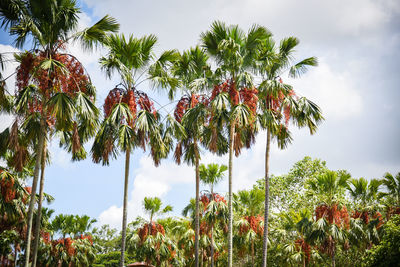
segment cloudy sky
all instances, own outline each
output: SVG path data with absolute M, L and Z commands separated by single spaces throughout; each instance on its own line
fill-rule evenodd
M 379 178 L 387 171 L 394 173 L 400 171 L 400 109 L 398 105 L 400 98 L 400 2 L 395 0 L 342 0 L 330 1 L 308 0 L 301 1 L 291 0 L 272 1 L 268 0 L 206 0 L 202 1 L 176 0 L 163 1 L 111 0 L 82 0 L 80 4 L 84 12 L 81 17 L 80 27 L 90 25 L 107 13 L 120 21 L 122 33 L 139 36 L 152 33 L 159 37 L 157 51 L 174 48 L 182 50 L 198 44 L 200 33 L 208 29 L 213 20 L 220 20 L 230 24 L 238 24 L 246 30 L 255 23 L 265 26 L 271 30 L 277 40 L 287 36 L 296 36 L 302 41 L 295 56 L 299 59 L 311 56 L 318 56 L 320 64 L 298 80 L 290 80 L 296 91 L 320 105 L 326 120 L 315 135 L 310 136 L 306 130 L 294 130 L 294 143 L 283 152 L 273 146 L 271 158 L 271 169 L 273 174 L 285 174 L 294 163 L 307 155 L 325 160 L 330 169 L 347 169 L 354 177 Z M 101 222 L 120 228 L 123 186 L 124 156 L 114 161 L 107 167 L 93 164 L 90 159 L 72 164 L 69 155 L 58 147 L 57 140 L 51 142 L 52 164 L 46 170 L 46 192 L 54 196 L 56 200 L 49 206 L 59 213 L 88 214 Z M 192 167 L 175 165 L 171 160 L 164 160 L 159 168 L 154 167 L 146 152 L 135 151 L 131 161 L 131 178 L 129 188 L 129 219 L 143 214 L 142 201 L 145 196 L 160 196 L 165 203 L 175 206 L 173 214 L 178 215 L 194 193 L 194 172 Z M 255 181 L 263 176 L 263 159 L 265 143 L 265 133 L 260 133 L 255 146 L 234 160 L 234 190 L 249 188 Z M 84 53 L 75 45 L 69 49 L 84 63 L 98 90 L 98 107 L 108 92 L 118 81 L 117 76 L 110 81 L 100 72 L 97 61 L 103 50 L 90 54 Z M 0 36 L 0 52 L 16 51 L 12 46 L 13 39 L 3 32 Z M 226 157 L 216 157 L 207 153 L 202 153 L 202 162 L 228 163 Z M 1 130 L 10 124 L 12 119 L 2 116 L 0 123 Z M 217 189 L 221 192 L 227 192 L 226 182 L 222 182 Z M 162 103 L 168 103 L 164 96 L 152 92 Z M 5 74 L 12 73 L 14 65 L 10 64 Z M 9 89 L 13 86 L 13 79 L 9 80 Z M 147 90 L 146 86 L 139 89 Z

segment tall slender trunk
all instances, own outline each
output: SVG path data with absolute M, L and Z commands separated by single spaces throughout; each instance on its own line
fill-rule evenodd
M 252 249 L 251 253 L 252 267 L 256 266 L 254 264 L 254 255 L 255 257 L 254 248 L 254 239 L 252 239 L 251 244 L 251 251 Z
M 213 236 L 214 222 L 213 222 L 211 226 L 211 240 L 210 238 L 211 246 L 210 254 L 211 256 L 211 267 L 214 267 L 214 243 L 213 245 L 214 241 L 212 240 L 214 240 Z M 213 185 L 211 185 L 211 200 L 214 201 Z
M 229 134 L 229 151 L 228 182 L 229 185 L 228 206 L 229 213 L 228 218 L 229 216 L 228 223 L 228 267 L 232 267 L 233 265 L 233 259 L 232 255 L 233 251 L 233 223 L 232 202 L 232 178 L 233 156 L 233 150 L 234 130 L 234 126 L 235 128 L 234 122 L 231 122 Z
M 18 253 L 17 246 L 17 242 L 15 242 L 14 247 L 14 267 L 17 267 L 17 259 Z
M 36 193 L 39 173 L 39 171 L 41 164 L 43 148 L 44 145 L 45 133 L 46 135 L 45 128 L 46 119 L 44 115 L 46 113 L 42 111 L 42 114 L 40 122 L 39 137 L 37 151 L 36 155 L 36 159 L 33 178 L 29 205 L 27 219 L 27 236 L 26 241 L 25 258 L 25 262 L 24 266 L 27 267 L 29 266 L 31 243 L 32 233 L 33 213 L 35 202 Z
M 263 247 L 263 267 L 267 267 L 267 256 L 268 234 L 268 226 L 269 204 L 269 158 L 270 150 L 271 134 L 269 129 L 267 129 L 267 139 L 266 143 L 265 162 L 265 203 L 264 226 Z
M 122 229 L 122 233 L 121 252 L 120 263 L 120 267 L 124 267 L 124 257 L 125 251 L 126 235 L 127 215 L 128 194 L 129 171 L 130 159 L 130 150 L 129 147 L 126 151 L 125 171 L 124 188 L 123 212 Z
M 40 226 L 42 207 L 43 196 L 44 186 L 44 180 L 45 178 L 44 173 L 45 169 L 46 151 L 46 142 L 44 142 L 43 147 L 42 155 L 41 168 L 40 182 L 39 193 L 38 208 L 35 225 L 35 229 L 34 233 L 35 235 L 34 239 L 33 254 L 32 267 L 36 267 L 38 249 L 40 238 Z
M 199 227 L 200 229 L 199 220 L 199 186 L 200 182 L 199 165 L 199 157 L 197 145 L 197 141 L 198 140 L 194 139 L 195 151 L 195 166 L 196 186 L 196 193 L 195 218 L 195 267 L 199 267 Z
M 332 259 L 332 267 L 335 267 L 336 266 L 335 261 L 335 248 L 333 248 Z

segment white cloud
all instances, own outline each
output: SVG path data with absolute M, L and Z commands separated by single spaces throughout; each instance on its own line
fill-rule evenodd
M 135 162 L 131 161 L 131 168 L 135 168 L 134 173 L 130 172 L 130 181 L 133 181 L 133 189 L 130 190 L 130 196 L 128 204 L 128 222 L 139 216 L 143 216 L 144 214 L 142 204 L 144 197 L 156 197 L 164 198 L 174 184 L 191 183 L 193 180 L 193 168 L 186 165 L 179 166 L 172 162 L 171 161 L 165 162 L 159 167 L 155 167 L 152 161 L 149 157 L 145 156 L 139 160 L 139 167 L 135 166 Z M 113 205 L 101 213 L 99 217 L 99 224 L 109 224 L 113 227 L 121 229 L 122 213 L 122 205 L 117 207 L 118 206 Z M 121 202 L 123 197 L 121 194 Z
M 338 72 L 333 70 L 322 58 L 321 63 L 317 68 L 310 70 L 310 72 L 302 78 L 298 80 L 292 80 L 291 82 L 294 86 L 296 92 L 298 92 L 318 104 L 321 108 L 324 116 L 327 120 L 331 119 L 338 120 L 349 119 L 359 115 L 361 113 L 363 106 L 363 100 L 360 92 L 360 88 L 356 88 L 357 84 L 353 80 L 351 76 L 351 72 L 347 71 Z

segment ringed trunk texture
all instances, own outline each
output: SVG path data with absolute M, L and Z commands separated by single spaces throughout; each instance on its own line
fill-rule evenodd
M 229 143 L 229 152 L 228 181 L 229 186 L 228 207 L 229 213 L 228 218 L 229 216 L 228 223 L 228 267 L 232 267 L 233 265 L 233 259 L 232 255 L 233 251 L 233 224 L 232 203 L 232 178 L 233 156 L 233 150 L 234 130 L 235 125 L 234 125 L 233 121 L 230 126 Z
M 196 188 L 196 194 L 195 199 L 196 197 L 195 214 L 195 267 L 199 267 L 199 227 L 200 229 L 199 220 L 199 186 L 200 182 L 199 165 L 199 156 L 197 148 L 197 142 L 198 141 L 194 140 L 195 144 L 195 168 Z
M 27 236 L 26 240 L 25 259 L 24 267 L 28 267 L 29 265 L 30 254 L 32 233 L 33 213 L 35 203 L 35 199 L 39 174 L 39 170 L 41 165 L 43 148 L 44 144 L 45 134 L 46 136 L 45 129 L 45 125 L 46 121 L 42 112 L 42 117 L 40 122 L 39 137 L 35 165 L 31 192 L 29 205 L 27 219 Z
M 267 248 L 268 242 L 268 226 L 269 204 L 269 158 L 270 150 L 271 134 L 268 128 L 267 130 L 267 140 L 266 144 L 265 161 L 265 204 L 264 225 L 263 246 L 263 267 L 267 267 L 267 252 L 268 246 Z
M 127 215 L 127 211 L 128 193 L 129 172 L 130 158 L 130 151 L 129 147 L 126 151 L 125 171 L 124 188 L 123 212 L 122 229 L 122 233 L 121 252 L 120 263 L 120 267 L 124 267 L 124 256 L 125 252 L 126 236 Z
M 40 238 L 40 229 L 41 215 L 43 198 L 44 184 L 45 175 L 44 174 L 45 170 L 46 152 L 46 142 L 44 142 L 42 154 L 41 169 L 40 182 L 39 193 L 38 208 L 35 225 L 35 230 L 34 232 L 35 236 L 34 241 L 33 254 L 32 267 L 36 267 L 38 249 Z

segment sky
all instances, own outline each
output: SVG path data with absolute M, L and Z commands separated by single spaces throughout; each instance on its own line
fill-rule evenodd
M 292 0 L 211 0 L 198 1 L 182 0 L 156 1 L 118 0 L 80 0 L 79 4 L 83 12 L 80 19 L 80 28 L 91 25 L 106 14 L 115 17 L 121 25 L 121 32 L 139 37 L 148 34 L 155 34 L 158 38 L 157 53 L 167 49 L 183 50 L 199 44 L 200 33 L 208 30 L 213 21 L 220 20 L 230 24 L 237 24 L 246 31 L 253 23 L 265 26 L 272 32 L 276 41 L 288 36 L 297 36 L 301 41 L 295 56 L 298 60 L 312 56 L 318 57 L 319 65 L 295 81 L 283 76 L 285 81 L 293 85 L 297 93 L 310 99 L 321 107 L 325 120 L 315 135 L 310 136 L 306 129 L 299 130 L 292 128 L 294 141 L 286 150 L 280 150 L 274 145 L 271 151 L 271 173 L 277 175 L 287 173 L 293 164 L 306 156 L 325 160 L 329 168 L 334 170 L 345 169 L 356 178 L 379 178 L 386 172 L 396 173 L 400 171 L 400 87 L 400 2 L 395 0 L 343 0 L 331 1 L 309 0 L 300 1 Z M 124 159 L 123 154 L 108 166 L 95 165 L 90 158 L 80 162 L 71 162 L 69 154 L 58 147 L 58 140 L 53 140 L 50 147 L 52 164 L 46 168 L 45 191 L 56 199 L 48 206 L 58 213 L 86 214 L 97 219 L 99 224 L 109 224 L 113 227 L 120 228 L 122 213 Z M 174 207 L 173 215 L 179 216 L 183 208 L 195 194 L 194 167 L 183 165 L 177 166 L 170 158 L 162 161 L 161 166 L 155 167 L 146 152 L 135 150 L 131 158 L 128 221 L 143 213 L 142 203 L 144 196 L 159 196 L 163 202 Z M 245 150 L 234 162 L 233 189 L 237 190 L 251 188 L 255 181 L 263 177 L 266 133 L 261 132 L 251 150 Z M 69 46 L 69 52 L 73 53 L 86 67 L 98 92 L 97 106 L 101 106 L 106 95 L 118 82 L 118 76 L 108 80 L 99 68 L 98 58 L 106 52 L 101 49 L 93 53 L 83 52 L 77 44 Z M 17 51 L 12 45 L 14 39 L 4 32 L 0 32 L 0 53 Z M 201 162 L 227 164 L 227 156 L 217 157 L 204 151 Z M 142 83 L 141 90 L 147 91 L 161 103 L 169 102 L 164 94 L 153 91 Z M 0 131 L 11 124 L 12 118 L 2 115 L 0 119 Z M 222 193 L 227 191 L 227 179 L 217 186 L 216 190 Z M 9 64 L 3 76 L 13 73 L 16 64 Z M 12 90 L 14 81 L 12 76 L 8 81 L 8 88 Z M 91 141 L 84 146 L 90 150 Z

